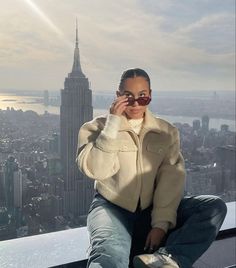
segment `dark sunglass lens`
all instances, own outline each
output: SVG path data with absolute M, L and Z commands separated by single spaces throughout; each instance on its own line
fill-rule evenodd
M 128 106 L 130 106 L 134 105 L 135 101 L 137 101 L 140 106 L 144 106 L 149 104 L 151 100 L 151 98 L 149 97 L 139 97 L 138 99 L 132 98 L 134 97 L 129 97 L 128 100 Z
M 132 106 L 135 102 L 135 99 L 133 97 L 129 97 L 128 100 L 128 106 Z
M 146 105 L 146 98 L 140 97 L 138 100 L 139 105 L 143 106 Z
M 148 105 L 151 101 L 151 97 L 147 97 L 146 105 Z
M 149 104 L 151 99 L 148 97 L 139 97 L 137 100 L 139 104 L 139 105 L 144 106 Z

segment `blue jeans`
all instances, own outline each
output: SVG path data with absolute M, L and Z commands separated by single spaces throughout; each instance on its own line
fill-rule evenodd
M 90 247 L 87 267 L 92 268 L 123 268 L 132 267 L 132 258 L 136 255 L 145 253 L 144 246 L 147 235 L 151 229 L 151 214 L 152 206 L 142 211 L 137 210 L 133 213 L 111 203 L 98 193 L 96 193 L 91 205 L 88 216 L 87 225 L 90 237 Z M 175 228 L 168 231 L 166 238 L 159 247 L 158 251 L 171 254 L 178 263 L 181 268 L 190 268 L 195 261 L 203 254 L 215 239 L 226 216 L 227 208 L 225 204 L 219 197 L 211 195 L 202 195 L 198 196 L 185 196 L 181 201 L 177 213 L 177 223 Z

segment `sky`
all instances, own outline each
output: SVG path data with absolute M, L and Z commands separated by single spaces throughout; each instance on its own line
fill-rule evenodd
M 90 82 L 92 91 L 116 91 L 123 71 L 129 68 L 138 67 L 146 70 L 150 76 L 152 90 L 163 91 L 234 90 L 235 86 L 235 0 L 229 0 L 138 0 L 121 0 L 117 1 L 103 0 L 10 0 L 6 1 L 0 0 L 0 89 L 39 90 L 61 90 L 64 86 L 64 79 L 71 70 L 73 62 L 73 52 L 75 44 L 75 22 L 78 18 L 79 45 L 82 70 Z

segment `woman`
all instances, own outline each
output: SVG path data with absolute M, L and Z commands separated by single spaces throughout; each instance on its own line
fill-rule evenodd
M 136 267 L 174 267 L 189 268 L 198 259 L 214 240 L 226 215 L 226 206 L 220 198 L 213 196 L 193 196 L 183 197 L 185 182 L 185 173 L 183 157 L 180 152 L 180 142 L 177 128 L 164 120 L 154 116 L 147 108 L 151 100 L 151 93 L 150 78 L 144 70 L 136 68 L 125 71 L 122 76 L 116 98 L 110 108 L 110 113 L 106 116 L 98 117 L 82 126 L 79 135 L 77 162 L 81 171 L 89 177 L 95 180 L 95 186 L 96 192 L 89 211 L 87 224 L 91 243 L 87 267 L 119 268 Z

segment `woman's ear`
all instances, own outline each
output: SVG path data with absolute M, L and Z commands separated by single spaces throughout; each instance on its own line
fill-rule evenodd
M 116 95 L 117 97 L 121 96 L 121 95 L 120 91 L 116 91 Z
M 150 98 L 152 95 L 152 89 L 150 89 Z

